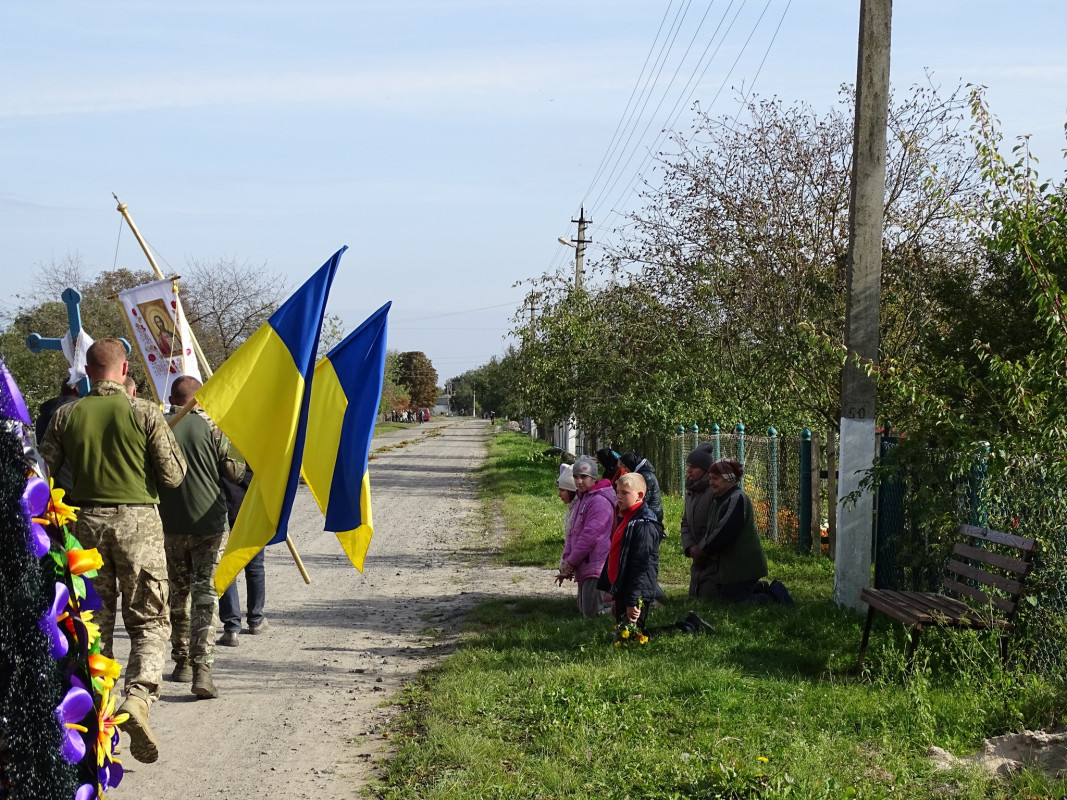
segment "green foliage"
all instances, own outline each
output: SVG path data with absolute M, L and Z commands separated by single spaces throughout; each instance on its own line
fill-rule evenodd
M 1067 784 L 1030 771 L 1003 781 L 968 772 L 936 773 L 925 754 L 932 743 L 961 755 L 976 751 L 984 738 L 1022 727 L 1049 727 L 1062 723 L 1067 700 L 1063 685 L 1000 666 L 994 637 L 977 632 L 926 635 L 917 672 L 909 677 L 904 670 L 904 630 L 882 619 L 876 627 L 866 675 L 850 674 L 861 634 L 859 618 L 832 602 L 832 564 L 771 546 L 767 551 L 773 575 L 783 578 L 797 602 L 794 607 L 709 607 L 685 599 L 686 585 L 667 585 L 668 605 L 651 611 L 650 626 L 667 626 L 693 608 L 714 625 L 714 635 L 688 636 L 663 631 L 639 648 L 612 648 L 610 618 L 580 619 L 571 596 L 494 599 L 479 605 L 468 620 L 469 634 L 454 655 L 402 694 L 405 710 L 391 732 L 399 749 L 382 782 L 369 790 L 382 800 L 496 798 L 663 798 L 990 798 L 1061 796 Z M 515 435 L 497 435 L 481 478 L 483 501 L 506 512 L 518 497 L 527 505 L 562 506 L 554 495 L 554 464 L 537 452 L 537 443 Z M 525 540 L 539 540 L 548 522 L 528 528 L 511 517 L 505 559 L 535 551 Z M 663 555 L 677 549 L 676 534 L 663 543 Z M 558 547 L 544 566 L 556 566 Z
M 416 408 L 428 407 L 432 409 L 436 404 L 439 394 L 439 390 L 437 386 L 438 375 L 429 358 L 422 351 L 408 351 L 398 354 L 398 382 L 408 393 L 410 400 L 411 407 Z
M 843 341 L 849 188 L 852 139 L 851 94 L 845 91 L 841 107 L 820 116 L 803 104 L 788 106 L 776 100 L 752 100 L 742 118 L 716 118 L 698 112 L 693 131 L 674 136 L 674 152 L 661 155 L 662 182 L 647 188 L 644 208 L 631 219 L 621 244 L 600 267 L 602 281 L 590 280 L 586 290 L 574 289 L 563 274 L 535 280 L 527 299 L 538 311 L 534 324 L 517 314 L 515 335 L 521 337 L 523 404 L 533 418 L 552 421 L 576 416 L 583 431 L 613 441 L 670 431 L 681 421 L 744 420 L 749 427 L 838 425 L 841 362 L 802 335 L 800 323 L 810 324 L 839 344 Z M 977 199 L 977 172 L 960 128 L 965 108 L 959 90 L 944 98 L 931 88 L 917 87 L 891 104 L 882 313 L 882 351 L 909 366 L 922 361 L 921 340 L 936 311 L 936 300 L 927 289 L 936 276 L 972 276 L 977 255 L 975 237 L 950 213 L 955 206 L 971 209 Z

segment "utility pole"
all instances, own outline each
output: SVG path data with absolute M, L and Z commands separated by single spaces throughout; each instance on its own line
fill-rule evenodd
M 578 235 L 575 244 L 576 248 L 575 273 L 575 288 L 581 289 L 583 285 L 584 261 L 585 246 L 592 241 L 585 238 L 586 229 L 586 225 L 594 220 L 584 218 L 584 204 L 580 206 L 580 214 L 577 220 L 570 220 L 578 224 Z
M 580 214 L 577 220 L 573 219 L 570 221 L 578 223 L 578 236 L 576 240 L 565 239 L 560 236 L 557 241 L 566 246 L 575 248 L 576 252 L 575 263 L 575 289 L 581 289 L 583 284 L 584 258 L 585 246 L 592 241 L 585 238 L 587 224 L 591 224 L 594 220 L 584 218 L 584 204 L 580 208 Z
M 871 364 L 878 363 L 880 288 L 887 143 L 886 139 L 889 93 L 892 0 L 861 0 L 860 15 L 852 180 L 850 207 L 845 344 L 850 353 Z M 860 482 L 875 458 L 876 385 L 860 368 L 848 363 L 843 367 L 840 428 L 840 478 L 837 497 L 840 513 L 835 552 L 835 603 L 861 610 L 860 590 L 870 585 L 873 520 L 873 494 L 863 490 L 854 504 L 842 502 L 859 488 Z

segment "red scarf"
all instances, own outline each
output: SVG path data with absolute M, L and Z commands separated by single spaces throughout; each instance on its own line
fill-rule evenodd
M 618 577 L 619 562 L 625 530 L 637 511 L 642 505 L 644 501 L 638 501 L 634 506 L 623 512 L 619 522 L 612 534 L 608 558 L 608 577 L 611 584 L 615 583 Z

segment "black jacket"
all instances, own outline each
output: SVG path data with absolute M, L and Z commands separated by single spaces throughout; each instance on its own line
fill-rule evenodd
M 655 513 L 643 503 L 628 524 L 623 535 L 616 582 L 612 584 L 609 579 L 608 563 L 606 562 L 598 582 L 598 589 L 610 592 L 622 606 L 636 606 L 641 598 L 649 605 L 658 593 L 658 554 L 660 543 L 665 537 L 663 526 L 656 518 Z

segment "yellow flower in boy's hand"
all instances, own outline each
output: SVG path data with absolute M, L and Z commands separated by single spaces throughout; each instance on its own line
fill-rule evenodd
M 621 646 L 621 642 L 617 641 L 614 642 L 614 647 L 619 647 Z
M 621 637 L 625 639 L 625 638 L 629 638 L 630 634 L 630 630 L 625 629 L 621 631 Z
M 640 635 L 638 639 L 639 643 L 642 644 L 648 643 L 647 642 L 649 638 L 647 635 Z

